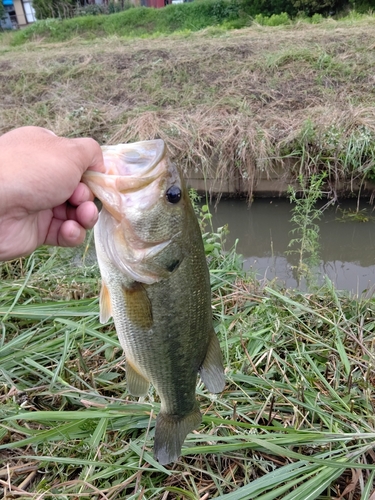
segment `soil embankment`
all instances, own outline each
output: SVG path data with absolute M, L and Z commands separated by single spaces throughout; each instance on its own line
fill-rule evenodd
M 124 39 L 116 37 L 86 41 L 78 39 L 62 43 L 31 42 L 19 47 L 9 47 L 3 37 L 0 59 L 0 78 L 3 95 L 0 105 L 0 133 L 21 125 L 32 124 L 47 127 L 62 135 L 95 137 L 101 144 L 125 142 L 161 137 L 166 141 L 174 159 L 180 163 L 195 187 L 207 186 L 214 191 L 252 195 L 262 190 L 275 194 L 300 174 L 306 175 L 326 169 L 331 192 L 350 191 L 355 186 L 362 188 L 374 178 L 375 124 L 374 82 L 375 52 L 375 18 L 369 17 L 360 21 L 326 21 L 317 25 L 302 23 L 286 27 L 254 27 L 226 32 L 218 28 L 211 28 L 202 32 L 149 39 Z

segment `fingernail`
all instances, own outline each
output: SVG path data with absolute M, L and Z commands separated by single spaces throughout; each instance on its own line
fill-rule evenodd
M 78 226 L 74 225 L 71 229 L 70 234 L 71 238 L 75 240 L 79 239 L 81 234 L 81 230 Z

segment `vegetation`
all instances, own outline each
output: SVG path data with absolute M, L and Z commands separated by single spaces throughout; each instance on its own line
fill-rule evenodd
M 97 36 L 116 34 L 120 36 L 142 36 L 154 33 L 167 34 L 182 30 L 197 31 L 208 27 L 226 23 L 227 27 L 240 28 L 251 24 L 251 16 L 256 16 L 259 12 L 256 8 L 248 4 L 246 0 L 203 0 L 201 1 L 175 5 L 169 5 L 162 9 L 155 9 L 143 7 L 129 9 L 110 16 L 87 16 L 83 19 L 76 17 L 72 19 L 48 19 L 44 22 L 40 21 L 30 26 L 14 37 L 16 43 L 31 39 L 35 36 L 46 36 L 52 40 L 61 41 L 66 40 L 78 35 L 90 38 Z M 42 18 L 51 17 L 47 12 Z M 47 0 L 37 0 L 43 3 Z
M 33 256 L 1 265 L 0 310 L 2 333 L 0 348 L 0 444 L 0 486 L 6 499 L 14 492 L 21 498 L 141 499 L 180 499 L 219 498 L 224 500 L 255 499 L 369 499 L 373 492 L 375 422 L 373 409 L 375 301 L 363 298 L 357 299 L 336 292 L 330 283 L 314 294 L 306 295 L 259 283 L 242 273 L 240 256 L 233 250 L 227 254 L 222 251 L 224 233 L 222 229 L 216 235 L 206 231 L 204 238 L 210 264 L 215 324 L 225 359 L 227 387 L 220 396 L 212 396 L 199 383 L 198 395 L 204 417 L 202 428 L 188 436 L 180 461 L 164 468 L 152 458 L 153 429 L 160 402 L 153 391 L 139 401 L 127 395 L 122 352 L 112 324 L 102 326 L 98 320 L 98 270 L 93 260 L 90 243 L 79 251 L 39 249 Z M 203 223 L 210 217 L 205 213 Z
M 323 196 L 323 192 L 322 188 L 325 176 L 325 173 L 320 175 L 314 174 L 309 179 L 305 179 L 301 176 L 299 177 L 300 191 L 293 186 L 289 186 L 288 193 L 290 201 L 293 205 L 291 222 L 293 223 L 294 227 L 291 232 L 293 237 L 289 243 L 290 250 L 286 253 L 297 255 L 297 264 L 294 269 L 296 273 L 297 283 L 305 279 L 309 289 L 315 283 L 317 268 L 320 262 L 319 255 L 320 244 L 319 239 L 319 227 L 317 223 L 321 218 L 324 209 L 318 207 L 317 203 Z
M 375 0 L 361 0 L 357 3 L 353 0 L 277 0 L 270 1 L 258 0 L 196 0 L 192 6 L 181 6 L 176 8 L 179 13 L 178 18 L 184 17 L 197 19 L 199 12 L 206 25 L 218 24 L 220 18 L 229 16 L 238 18 L 257 15 L 268 16 L 278 15 L 284 13 L 292 17 L 303 14 L 309 16 L 316 14 L 322 14 L 326 15 L 339 14 L 346 11 L 350 8 L 355 8 L 359 12 L 367 12 L 375 6 Z M 34 0 L 37 17 L 40 20 L 52 17 L 67 18 L 88 13 L 97 14 L 108 14 L 126 9 L 135 5 L 127 1 L 110 2 L 107 6 L 94 6 L 82 7 L 80 1 L 77 8 L 72 0 Z M 165 9 L 154 11 L 155 20 L 163 20 L 168 24 L 169 15 Z M 171 29 L 175 30 L 174 25 L 173 19 Z M 202 8 L 202 3 L 206 4 Z M 182 20 L 177 18 L 177 22 Z
M 72 17 L 74 13 L 75 7 L 75 2 L 72 0 L 34 0 L 33 5 L 37 19 L 58 18 L 65 18 Z
M 129 0 L 123 0 L 116 2 L 111 2 L 99 4 L 89 4 L 82 6 L 77 6 L 74 13 L 75 16 L 100 15 L 101 14 L 112 14 L 126 10 L 130 8 L 134 8 L 134 4 Z
M 91 37 L 95 34 L 117 34 L 121 36 L 141 36 L 146 34 L 159 33 L 168 34 L 183 30 L 197 31 L 205 28 L 224 24 L 226 28 L 240 28 L 251 25 L 253 21 L 257 22 L 260 18 L 263 24 L 269 25 L 290 24 L 292 19 L 309 16 L 322 19 L 322 15 L 332 14 L 336 12 L 347 13 L 349 9 L 350 3 L 340 0 L 317 1 L 313 0 L 281 0 L 272 2 L 261 0 L 197 0 L 192 2 L 175 5 L 168 5 L 162 9 L 152 9 L 144 7 L 129 8 L 134 6 L 129 0 L 120 2 L 111 2 L 107 4 L 82 6 L 72 0 L 34 0 L 34 6 L 38 22 L 30 26 L 15 38 L 20 42 L 31 39 L 34 35 L 41 35 L 46 36 L 52 40 L 61 41 L 78 35 Z M 375 0 L 371 0 L 367 3 L 361 5 L 360 11 L 368 13 L 375 5 Z M 81 20 L 68 18 L 91 15 L 97 16 L 93 19 Z M 104 19 L 98 17 L 98 14 L 112 14 L 116 12 L 117 14 Z M 56 20 L 51 31 L 51 18 Z M 47 23 L 40 22 L 48 19 Z
M 79 16 L 107 14 L 111 14 L 122 11 L 135 6 L 128 0 L 124 0 L 116 2 L 111 2 L 99 4 L 93 4 L 81 5 L 81 2 L 77 2 L 73 0 L 34 0 L 33 4 L 36 14 L 36 18 L 39 20 L 54 18 L 63 19 Z

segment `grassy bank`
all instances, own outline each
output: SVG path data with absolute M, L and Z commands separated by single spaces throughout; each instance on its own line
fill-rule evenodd
M 44 21 L 40 21 L 15 34 L 13 38 L 13 44 L 23 43 L 39 36 L 47 38 L 51 41 L 64 41 L 79 36 L 91 39 L 102 36 L 114 35 L 126 37 L 145 36 L 155 33 L 168 35 L 174 32 L 183 30 L 196 31 L 215 25 L 226 23 L 228 27 L 235 27 L 240 28 L 251 24 L 251 17 L 258 13 L 256 8 L 250 6 L 243 0 L 232 2 L 225 0 L 218 0 L 214 2 L 207 0 L 177 5 L 170 5 L 160 9 L 141 7 L 131 8 L 125 11 L 111 15 L 94 15 L 62 20 L 58 19 L 48 19 Z M 284 16 L 284 22 L 290 22 L 289 18 Z
M 36 22 L 17 32 L 12 34 L 12 44 L 17 45 L 41 37 L 53 42 L 65 41 L 79 36 L 91 40 L 97 37 L 114 35 L 131 38 L 158 35 L 167 35 L 182 31 L 194 32 L 213 26 L 219 26 L 225 29 L 237 29 L 256 24 L 274 26 L 294 24 L 293 18 L 297 15 L 299 9 L 293 9 L 289 14 L 276 7 L 263 10 L 260 6 L 245 0 L 201 0 L 192 2 L 173 5 L 168 5 L 164 8 L 160 9 L 141 7 L 129 8 L 124 11 L 108 15 L 87 15 L 70 19 L 60 19 L 58 15 L 54 18 L 50 18 Z M 308 23 L 320 23 L 325 18 L 320 14 L 315 14 L 310 18 L 304 15 L 303 20 Z
M 241 260 L 234 250 L 228 254 L 222 253 L 220 236 L 208 233 L 205 237 L 210 262 L 215 324 L 225 359 L 227 386 L 222 395 L 212 396 L 199 384 L 198 395 L 203 415 L 203 425 L 186 439 L 181 459 L 171 466 L 161 467 L 152 457 L 155 417 L 159 407 L 158 397 L 152 390 L 146 398 L 138 400 L 127 395 L 122 353 L 112 324 L 100 325 L 98 321 L 98 271 L 90 250 L 39 250 L 30 258 L 0 265 L 0 272 L 0 464 L 0 488 L 5 498 L 92 499 L 210 499 L 318 499 L 369 500 L 374 491 L 374 448 L 375 432 L 374 405 L 374 351 L 375 301 L 364 298 L 358 299 L 339 293 L 328 283 L 324 289 L 305 295 L 255 281 L 241 272 Z
M 374 16 L 368 16 L 357 20 L 352 17 L 341 21 L 327 20 L 315 25 L 300 21 L 288 26 L 271 27 L 256 25 L 240 30 L 227 31 L 217 26 L 195 33 L 190 32 L 142 39 L 113 36 L 91 40 L 74 39 L 63 43 L 48 43 L 42 38 L 14 48 L 10 34 L 1 38 L 0 74 L 3 96 L 0 103 L 0 132 L 26 124 L 45 126 L 60 134 L 70 136 L 93 136 L 101 143 L 118 143 L 160 137 L 165 140 L 174 158 L 183 166 L 188 176 L 201 175 L 216 177 L 222 181 L 239 175 L 250 197 L 259 176 L 272 176 L 275 168 L 285 175 L 309 174 L 325 170 L 328 174 L 328 189 L 333 197 L 344 180 L 349 191 L 353 185 L 362 186 L 366 179 L 374 179 L 375 106 L 373 74 L 375 51 L 368 49 L 375 45 Z

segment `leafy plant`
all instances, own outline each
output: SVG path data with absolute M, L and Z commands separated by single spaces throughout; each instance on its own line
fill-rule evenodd
M 323 195 L 322 187 L 326 174 L 313 174 L 308 180 L 299 174 L 300 191 L 297 191 L 293 186 L 289 186 L 288 191 L 290 202 L 294 204 L 291 221 L 296 227 L 291 232 L 294 237 L 290 241 L 288 247 L 292 248 L 286 252 L 297 257 L 297 263 L 294 267 L 297 277 L 298 283 L 303 277 L 309 286 L 313 285 L 317 265 L 319 264 L 319 227 L 317 223 L 321 217 L 323 211 L 316 205 Z
M 4 18 L 5 16 L 5 9 L 3 3 L 4 2 L 0 2 L 0 20 Z
M 33 6 L 35 10 L 36 18 L 39 20 L 51 18 L 68 18 L 74 16 L 74 11 L 75 5 L 74 0 L 33 0 Z
M 237 253 L 236 248 L 237 243 L 228 251 L 225 250 L 226 238 L 229 232 L 227 225 L 220 227 L 215 230 L 212 224 L 212 215 L 208 204 L 201 205 L 201 198 L 194 189 L 190 189 L 189 195 L 198 218 L 203 240 L 205 251 L 207 257 L 211 272 L 214 273 L 227 270 L 236 271 L 241 275 L 243 272 L 243 257 Z
M 134 4 L 129 0 L 125 0 L 127 1 L 122 0 L 122 2 L 113 2 L 98 4 L 90 4 L 82 6 L 80 5 L 77 6 L 74 12 L 74 16 L 86 16 L 90 15 L 111 14 L 119 12 L 126 10 L 130 8 L 134 8 Z
M 310 16 L 317 13 L 327 13 L 335 9 L 340 6 L 341 8 L 343 3 L 336 0 L 291 0 L 293 7 L 299 11 L 301 11 Z
M 349 4 L 356 12 L 361 13 L 367 13 L 374 9 L 375 7 L 375 1 L 373 0 L 349 0 Z
M 291 23 L 291 19 L 287 13 L 283 12 L 284 13 L 277 14 L 273 14 L 270 16 L 266 16 L 262 14 L 257 14 L 254 19 L 254 23 L 255 22 L 260 25 L 267 26 L 274 26 L 287 25 Z
M 375 221 L 375 217 L 371 216 L 368 214 L 368 210 L 366 208 L 361 210 L 358 209 L 354 211 L 349 209 L 345 209 L 341 210 L 341 216 L 336 219 L 342 222 L 363 222 L 361 223 L 371 222 Z

